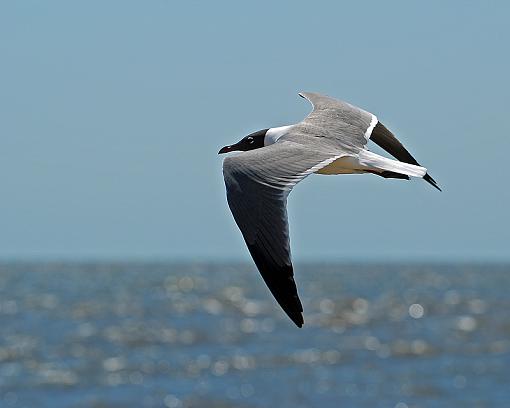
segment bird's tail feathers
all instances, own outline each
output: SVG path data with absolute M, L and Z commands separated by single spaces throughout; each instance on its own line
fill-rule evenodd
M 410 164 L 387 158 L 366 150 L 362 150 L 359 154 L 359 161 L 362 165 L 383 171 L 387 171 L 415 177 L 423 177 L 427 175 L 427 169 L 423 167 Z

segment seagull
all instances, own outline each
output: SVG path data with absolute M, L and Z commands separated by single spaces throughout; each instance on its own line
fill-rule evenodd
M 264 129 L 250 134 L 234 144 L 221 148 L 219 154 L 235 151 L 243 152 L 224 158 L 223 171 L 228 204 L 253 259 L 262 277 L 275 299 L 292 321 L 300 328 L 304 324 L 302 303 L 299 298 L 295 281 L 291 256 L 286 204 L 289 193 L 296 184 L 312 173 L 325 175 L 344 174 L 372 174 L 386 178 L 405 179 L 420 177 L 441 191 L 437 183 L 375 115 L 346 102 L 316 93 L 304 92 L 298 94 L 312 104 L 312 112 L 302 121 L 293 125 Z M 371 140 L 398 160 L 392 160 L 367 150 L 367 143 Z

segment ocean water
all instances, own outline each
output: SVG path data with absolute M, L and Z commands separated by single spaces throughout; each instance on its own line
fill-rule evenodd
M 290 407 L 510 407 L 510 265 L 423 265 L 407 264 L 385 265 L 318 264 L 296 265 L 297 280 L 305 311 L 305 327 L 298 330 L 277 306 L 252 264 L 35 263 L 5 263 L 0 266 L 0 407 Z

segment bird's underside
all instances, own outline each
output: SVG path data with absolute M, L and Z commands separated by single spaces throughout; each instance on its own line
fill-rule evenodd
M 299 328 L 303 325 L 303 311 L 296 287 L 291 259 L 286 206 L 287 197 L 294 185 L 312 173 L 328 174 L 370 173 L 386 178 L 409 179 L 410 176 L 421 177 L 438 189 L 437 184 L 387 128 L 379 122 L 375 116 L 349 104 L 316 94 L 302 92 L 301 96 L 312 102 L 313 110 L 302 122 L 290 127 L 288 133 L 279 138 L 276 143 L 226 158 L 223 167 L 228 203 L 237 224 L 241 231 L 250 253 L 265 282 L 278 303 Z M 366 149 L 367 140 L 373 141 L 398 160 L 385 158 Z

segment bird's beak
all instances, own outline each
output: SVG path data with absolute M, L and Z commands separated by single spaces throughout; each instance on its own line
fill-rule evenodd
M 236 144 L 232 145 L 226 146 L 220 149 L 218 153 L 219 154 L 227 153 L 233 151 L 238 150 Z

